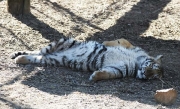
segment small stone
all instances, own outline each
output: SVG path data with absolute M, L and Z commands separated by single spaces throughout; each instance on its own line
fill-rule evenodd
M 171 88 L 167 89 L 157 90 L 154 96 L 155 100 L 159 103 L 163 104 L 164 105 L 172 105 L 175 101 L 177 97 L 177 92 L 174 88 Z

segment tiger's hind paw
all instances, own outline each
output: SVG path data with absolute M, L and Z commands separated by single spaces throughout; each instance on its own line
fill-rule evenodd
M 15 58 L 15 63 L 18 64 L 26 64 L 30 63 L 30 60 L 25 57 L 27 56 L 22 55 Z
M 27 53 L 23 52 L 15 52 L 11 54 L 10 57 L 11 59 L 15 59 L 17 57 L 21 55 L 25 55 Z

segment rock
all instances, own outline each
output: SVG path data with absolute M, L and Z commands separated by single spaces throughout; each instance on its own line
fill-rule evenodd
M 170 105 L 174 103 L 177 97 L 177 92 L 174 88 L 171 88 L 167 89 L 157 90 L 154 96 L 155 100 L 159 103 L 163 104 L 164 105 Z

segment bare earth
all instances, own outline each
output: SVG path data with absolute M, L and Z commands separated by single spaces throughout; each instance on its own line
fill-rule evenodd
M 36 50 L 46 45 L 53 40 L 58 40 L 61 36 L 72 37 L 78 40 L 94 40 L 101 42 L 108 40 L 113 40 L 119 38 L 126 38 L 135 45 L 140 46 L 153 56 L 160 54 L 164 55 L 163 61 L 164 71 L 164 76 L 163 80 L 174 86 L 180 92 L 180 9 L 180 0 L 31 0 L 31 15 L 27 16 L 12 16 L 11 14 L 7 13 L 6 0 L 0 0 L 0 109 L 18 109 L 25 108 L 48 109 L 115 109 L 159 109 L 180 108 L 180 94 L 175 103 L 170 106 L 164 106 L 155 102 L 153 96 L 156 90 L 164 88 L 170 88 L 173 87 L 163 83 L 159 80 L 155 80 L 143 81 L 132 78 L 117 79 L 94 82 L 90 82 L 88 79 L 91 73 L 87 72 L 73 71 L 69 69 L 61 67 L 44 66 L 36 65 L 17 65 L 9 58 L 9 54 L 15 51 L 30 50 Z

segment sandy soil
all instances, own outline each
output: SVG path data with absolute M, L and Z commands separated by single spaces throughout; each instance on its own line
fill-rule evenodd
M 6 0 L 0 0 L 0 108 L 5 109 L 19 109 L 24 108 L 47 109 L 67 109 L 65 108 L 74 109 L 141 109 L 157 109 L 180 108 L 180 94 L 175 103 L 170 106 L 164 106 L 155 102 L 153 96 L 156 90 L 164 88 L 168 88 L 173 87 L 165 84 L 158 80 L 141 81 L 134 78 L 129 78 L 109 80 L 105 80 L 97 82 L 90 82 L 88 79 L 91 73 L 89 72 L 84 72 L 74 71 L 66 68 L 35 65 L 17 65 L 9 58 L 9 54 L 15 51 L 30 50 L 36 50 L 46 45 L 50 42 L 58 39 L 63 36 L 68 37 L 72 37 L 78 40 L 94 40 L 101 42 L 108 40 L 113 40 L 119 38 L 125 38 L 135 45 L 141 47 L 147 51 L 150 55 L 155 56 L 159 54 L 164 55 L 163 61 L 164 71 L 164 76 L 163 80 L 175 86 L 176 90 L 180 90 L 180 62 L 179 64 L 180 56 L 180 0 L 31 0 L 31 15 L 25 16 L 12 16 L 11 14 L 7 13 Z

